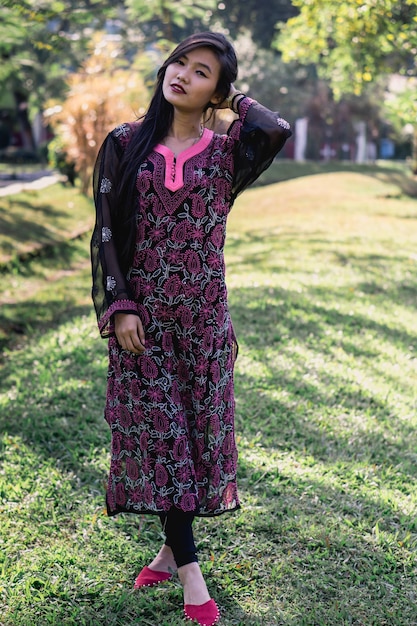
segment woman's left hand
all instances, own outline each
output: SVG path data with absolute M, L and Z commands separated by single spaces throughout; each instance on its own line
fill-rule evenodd
M 235 94 L 240 93 L 239 90 L 236 89 L 233 84 L 231 84 L 228 96 L 219 104 L 218 108 L 223 109 L 230 109 L 231 107 L 231 103 L 232 99 Z
M 145 336 L 143 326 L 139 317 L 135 314 L 118 312 L 114 314 L 115 326 L 115 332 L 117 340 L 122 348 L 136 354 L 141 354 L 146 350 L 145 343 Z

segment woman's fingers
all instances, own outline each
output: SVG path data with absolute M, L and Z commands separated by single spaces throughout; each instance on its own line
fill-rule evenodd
M 124 349 L 139 354 L 143 353 L 145 350 L 145 337 L 142 323 L 139 317 L 134 314 L 117 313 L 115 316 L 115 333 L 120 346 Z
M 137 317 L 137 334 L 139 338 L 142 349 L 145 350 L 145 335 L 142 323 L 139 317 Z
M 122 345 L 123 348 L 130 351 L 135 353 L 139 353 L 139 354 L 145 351 L 145 348 L 141 343 L 137 334 L 133 336 L 130 336 L 126 338 L 125 342 L 125 346 Z

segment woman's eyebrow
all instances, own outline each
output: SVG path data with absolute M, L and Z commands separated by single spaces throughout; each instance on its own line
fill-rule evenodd
M 212 73 L 212 70 L 210 66 L 206 64 L 199 61 L 197 61 L 193 64 L 200 66 L 204 68 L 210 73 Z M 189 60 L 190 59 L 186 56 L 188 55 L 183 55 L 182 59 L 183 58 L 186 59 L 188 62 Z
M 211 67 L 206 64 L 200 62 L 196 62 L 196 65 L 198 65 L 204 68 L 209 72 L 212 73 Z

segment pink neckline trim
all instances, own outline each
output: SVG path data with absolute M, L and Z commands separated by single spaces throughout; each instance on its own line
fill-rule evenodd
M 209 144 L 213 136 L 214 132 L 206 128 L 205 128 L 201 137 L 197 143 L 179 153 L 176 159 L 173 152 L 167 147 L 161 144 L 157 144 L 153 150 L 163 156 L 165 160 L 165 187 L 171 191 L 176 191 L 184 186 L 184 165 L 186 161 L 205 150 Z M 173 181 L 172 179 L 172 173 L 175 166 L 175 176 Z

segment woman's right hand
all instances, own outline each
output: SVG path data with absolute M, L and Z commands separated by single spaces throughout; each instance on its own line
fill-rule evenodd
M 146 350 L 145 345 L 145 336 L 141 320 L 137 315 L 129 313 L 115 313 L 114 317 L 115 321 L 115 332 L 117 340 L 122 348 L 136 354 L 141 354 Z

